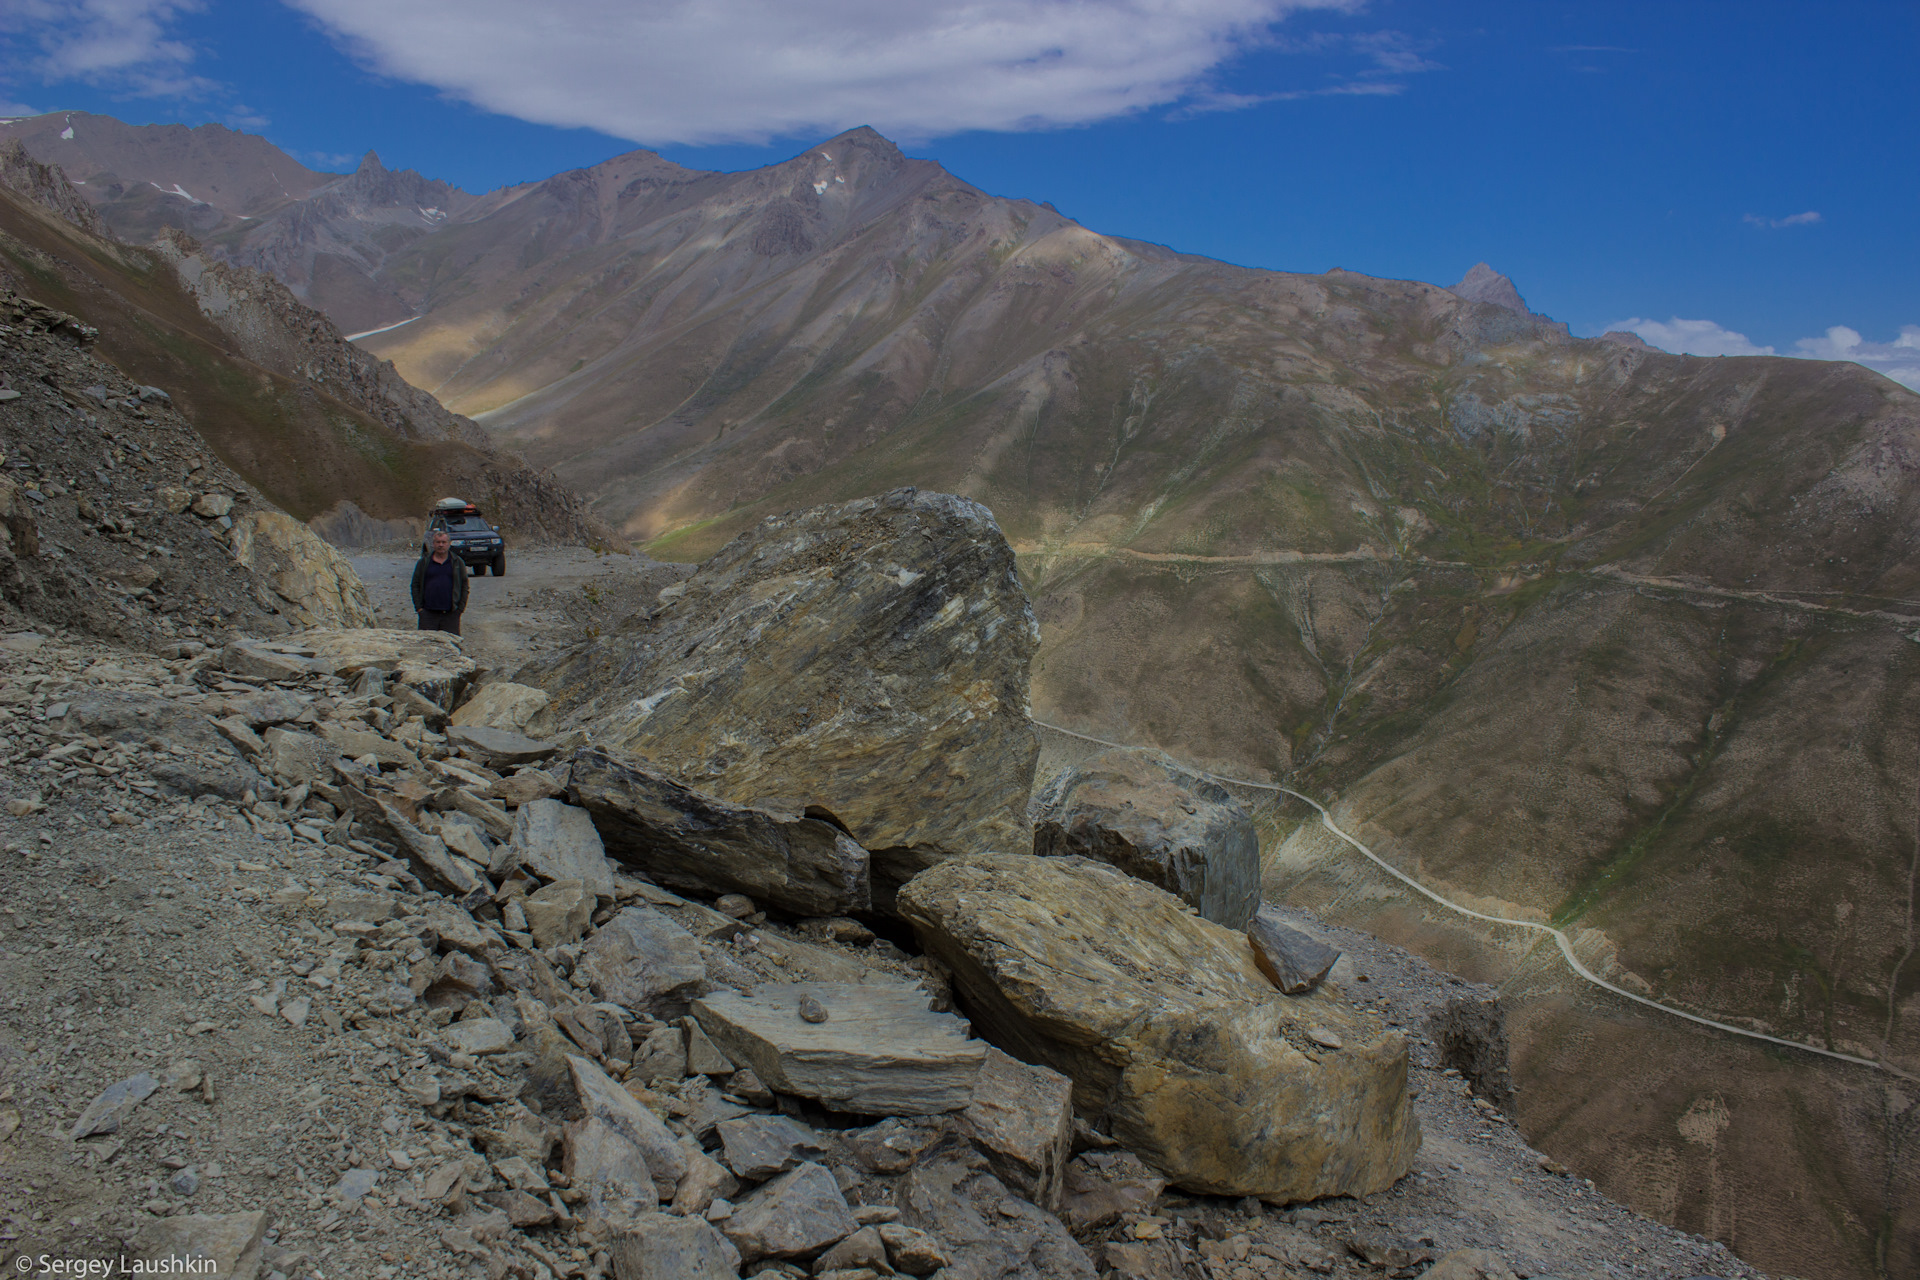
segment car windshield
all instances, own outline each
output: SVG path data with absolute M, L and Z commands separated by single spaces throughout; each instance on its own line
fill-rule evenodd
M 489 527 L 482 517 L 477 515 L 458 514 L 444 517 L 444 527 L 453 532 L 477 532 L 488 531 Z

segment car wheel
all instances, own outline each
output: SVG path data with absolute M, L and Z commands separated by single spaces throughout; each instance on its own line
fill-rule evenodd
M 491 573 L 496 578 L 505 576 L 506 568 L 504 552 L 495 554 L 491 562 Z

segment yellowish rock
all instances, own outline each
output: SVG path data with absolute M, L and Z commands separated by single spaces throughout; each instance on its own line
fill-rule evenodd
M 1188 1191 L 1292 1201 L 1379 1192 L 1408 1171 L 1421 1142 L 1407 1094 L 1408 1053 L 1404 1037 L 1327 987 L 1294 998 L 1279 994 L 1256 966 L 1244 936 L 1191 914 L 1177 897 L 1105 864 L 1077 857 L 988 854 L 950 860 L 917 876 L 899 893 L 899 908 L 930 952 L 949 967 L 978 1029 L 1008 1051 L 1069 1075 L 1080 1112 L 1107 1120 L 1114 1136 L 1172 1182 Z M 1337 1035 L 1344 1047 L 1333 1053 L 1315 1047 L 1308 1029 Z
M 449 718 L 452 725 L 486 727 L 508 731 L 534 739 L 545 738 L 549 730 L 549 694 L 531 686 L 509 682 L 494 682 L 482 686 Z
M 232 547 L 235 559 L 266 579 L 286 606 L 283 612 L 299 625 L 309 627 L 372 627 L 377 620 L 363 584 L 346 558 L 301 523 L 281 511 L 252 511 L 233 522 Z

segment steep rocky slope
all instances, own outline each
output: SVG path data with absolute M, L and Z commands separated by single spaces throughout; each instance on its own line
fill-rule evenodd
M 455 492 L 481 503 L 511 532 L 534 540 L 576 542 L 607 538 L 591 524 L 578 498 L 549 475 L 498 449 L 482 431 L 402 380 L 390 366 L 344 341 L 337 328 L 270 277 L 205 259 L 195 242 L 169 229 L 152 248 L 139 248 L 90 231 L 59 214 L 77 202 L 60 172 L 37 164 L 9 143 L 8 184 L 0 186 L 0 268 L 20 291 L 72 312 L 98 329 L 100 353 L 139 382 L 165 387 L 215 451 L 278 506 L 302 519 L 416 521 L 433 499 Z

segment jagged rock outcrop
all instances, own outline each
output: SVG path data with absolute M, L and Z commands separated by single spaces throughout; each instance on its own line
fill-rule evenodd
M 1407 1172 L 1421 1139 L 1407 1095 L 1408 1051 L 1405 1038 L 1330 990 L 1283 997 L 1257 969 L 1243 937 L 1190 914 L 1174 896 L 1103 864 L 1077 857 L 980 855 L 948 861 L 917 876 L 899 894 L 898 907 L 926 948 L 953 971 L 956 990 L 986 1036 L 1017 1057 L 1045 1064 L 1073 1078 L 1077 1109 L 1110 1125 L 1114 1136 L 1175 1184 L 1191 1191 L 1292 1201 L 1379 1191 Z
M 366 628 L 376 626 L 377 619 L 364 585 L 347 559 L 300 522 L 280 511 L 255 511 L 234 522 L 232 533 L 234 558 L 270 582 L 293 622 L 305 627 Z
M 987 509 L 962 497 L 906 490 L 768 520 L 705 563 L 693 577 L 662 592 L 661 606 L 547 668 L 544 681 L 577 724 L 590 725 L 599 743 L 645 758 L 688 785 L 742 805 L 772 796 L 844 828 L 871 855 L 875 906 L 916 871 L 956 854 L 1029 847 L 1025 813 L 1039 746 L 1027 712 L 1028 669 L 1039 635 L 1005 538 Z
M 1032 805 L 1034 828 L 1033 852 L 1042 856 L 1078 855 L 1103 861 L 1183 898 L 1207 919 L 1231 929 L 1242 928 L 1253 915 L 1260 897 L 1259 845 L 1250 812 L 1223 787 L 1182 767 L 1163 751 L 1127 747 L 1106 752 L 1083 764 L 1065 768 L 1035 795 Z
M 18 139 L 12 139 L 0 147 L 0 184 L 12 189 L 80 229 L 105 239 L 110 233 L 93 208 L 68 182 L 57 166 L 44 164 L 33 158 Z

